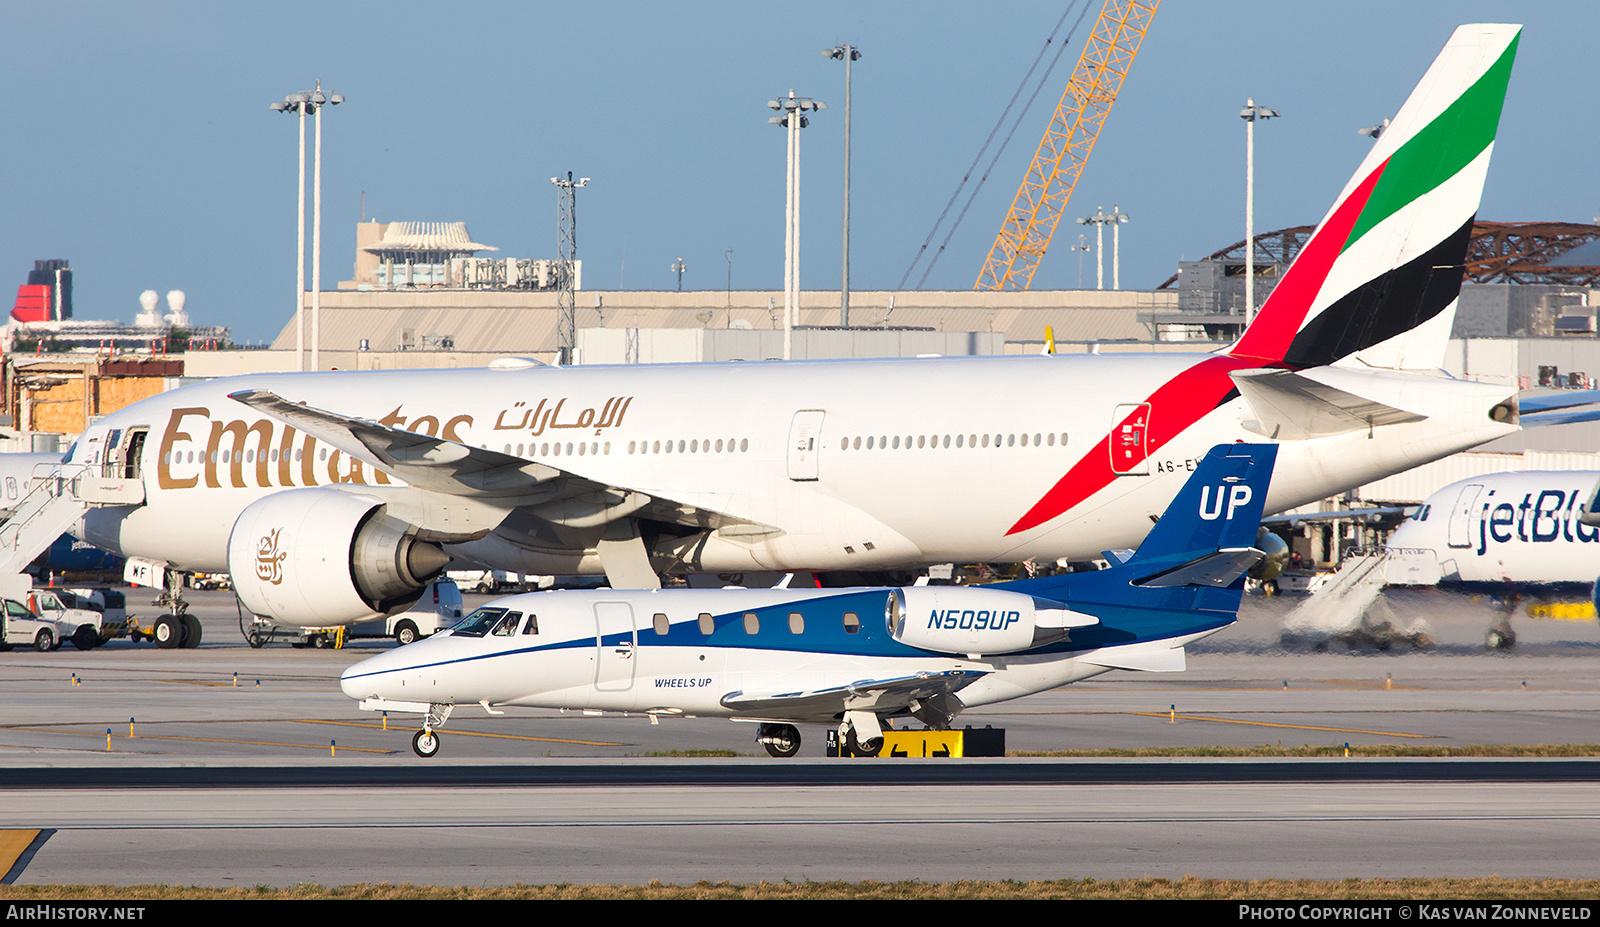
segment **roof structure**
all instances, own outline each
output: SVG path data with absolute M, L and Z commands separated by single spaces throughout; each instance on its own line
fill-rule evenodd
M 1600 239 L 1600 225 L 1558 222 L 1520 222 L 1516 223 L 1476 221 L 1469 241 L 1465 267 L 1465 282 L 1537 284 L 1591 287 L 1600 286 L 1600 247 L 1584 247 Z M 1275 263 L 1282 265 L 1291 262 L 1314 230 L 1314 226 L 1297 226 L 1258 234 L 1254 239 L 1256 266 Z M 1244 260 L 1244 240 L 1239 240 L 1201 260 Z M 1159 290 L 1173 287 L 1179 279 L 1177 273 L 1158 286 Z
M 380 240 L 374 244 L 364 246 L 363 250 L 379 255 L 428 254 L 469 255 L 479 251 L 498 251 L 498 248 L 471 241 L 465 222 L 394 222 L 387 224 Z

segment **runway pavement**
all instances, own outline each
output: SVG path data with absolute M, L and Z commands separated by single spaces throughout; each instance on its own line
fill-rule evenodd
M 801 758 L 783 762 L 760 753 L 752 726 L 713 719 L 649 720 L 521 710 L 494 717 L 464 706 L 445 727 L 441 755 L 425 762 L 408 749 L 415 719 L 383 719 L 361 712 L 337 690 L 343 666 L 388 644 L 364 641 L 345 651 L 244 647 L 228 596 L 195 597 L 206 631 L 199 650 L 167 651 L 121 641 L 90 652 L 1 653 L 0 763 L 15 788 L 0 821 L 28 846 L 6 878 L 17 883 L 144 882 L 225 885 L 407 881 L 435 884 L 594 881 L 1180 876 L 1329 878 L 1413 875 L 1590 876 L 1600 837 L 1594 761 L 1434 761 L 1426 766 L 1348 759 L 1252 764 L 1235 761 L 840 761 L 821 758 L 822 730 L 807 729 Z M 1284 601 L 1248 599 L 1241 624 L 1194 648 L 1185 674 L 1116 674 L 962 716 L 964 724 L 1004 726 L 1011 750 L 1197 745 L 1579 743 L 1599 742 L 1600 632 L 1593 623 L 1519 620 L 1520 647 L 1502 655 L 1481 650 L 1490 606 L 1434 592 L 1396 596 L 1397 613 L 1428 616 L 1439 644 L 1430 651 L 1284 653 L 1275 644 Z M 734 750 L 744 757 L 698 760 L 650 758 L 651 752 Z

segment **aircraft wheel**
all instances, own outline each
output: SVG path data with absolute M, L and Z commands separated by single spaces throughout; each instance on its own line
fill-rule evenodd
M 174 649 L 182 646 L 184 635 L 183 625 L 178 618 L 169 615 L 161 618 L 155 623 L 153 637 L 158 647 L 162 649 Z
M 83 651 L 91 650 L 101 642 L 99 635 L 92 626 L 87 624 L 79 627 L 72 637 L 71 642 L 76 649 Z
M 202 637 L 201 623 L 198 618 L 188 614 L 181 616 L 184 636 L 181 646 L 186 649 L 198 648 Z
M 37 652 L 48 652 L 56 647 L 54 633 L 48 629 L 40 629 L 37 634 L 34 641 L 34 647 Z
M 265 640 L 259 632 L 251 631 L 246 637 L 247 642 L 251 648 L 258 649 L 264 646 Z
M 795 726 L 786 724 L 780 725 L 764 725 L 761 734 L 763 738 L 763 745 L 769 754 L 776 758 L 787 758 L 795 756 L 799 751 L 801 743 L 800 733 Z
M 419 635 L 419 630 L 415 624 L 409 620 L 403 620 L 396 625 L 394 636 L 398 644 L 403 645 L 415 642 Z
M 1486 648 L 1493 650 L 1511 649 L 1515 644 L 1516 640 L 1515 633 L 1508 629 L 1491 629 L 1486 636 Z
M 851 756 L 875 757 L 881 752 L 883 745 L 883 740 L 882 736 L 859 742 L 853 729 L 847 734 L 846 745 L 847 750 Z
M 417 732 L 412 741 L 412 747 L 417 756 L 424 758 L 430 758 L 436 755 L 440 748 L 440 741 L 438 735 L 432 731 L 425 729 Z

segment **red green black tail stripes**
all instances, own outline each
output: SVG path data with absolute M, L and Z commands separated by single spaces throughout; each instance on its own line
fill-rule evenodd
M 1471 25 L 1459 27 L 1246 331 L 1226 355 L 1209 357 L 1164 383 L 1062 476 L 1006 533 L 1015 534 L 1040 526 L 1093 497 L 1137 461 L 1119 458 L 1113 469 L 1112 450 L 1122 429 L 1143 429 L 1143 442 L 1133 454 L 1142 461 L 1236 395 L 1230 372 L 1253 367 L 1322 367 L 1364 351 L 1360 360 L 1379 366 L 1427 366 L 1408 363 L 1437 337 L 1442 352 L 1445 325 L 1420 326 L 1446 312 L 1459 296 L 1465 252 L 1518 43 L 1519 26 Z

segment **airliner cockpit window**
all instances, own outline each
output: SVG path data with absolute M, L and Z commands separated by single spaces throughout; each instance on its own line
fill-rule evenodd
M 506 613 L 506 609 L 485 607 L 475 610 L 450 629 L 453 635 L 459 636 L 482 637 L 498 624 Z

